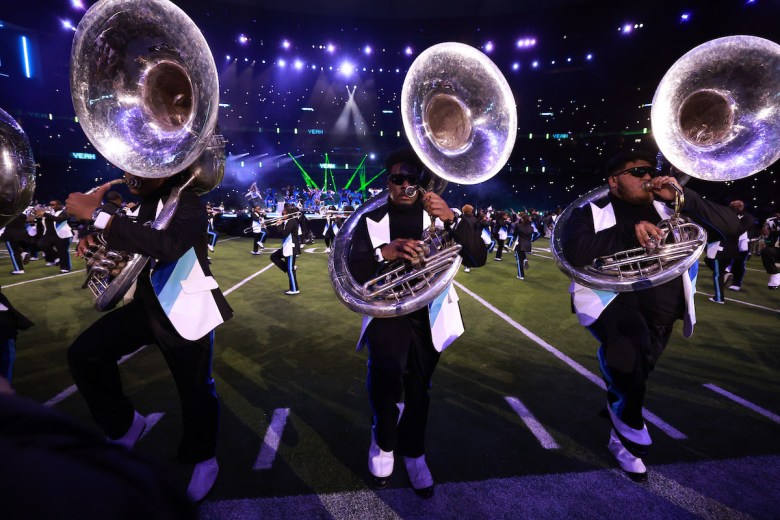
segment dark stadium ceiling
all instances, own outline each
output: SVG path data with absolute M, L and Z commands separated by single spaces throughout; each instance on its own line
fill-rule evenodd
M 518 14 L 523 12 L 562 8 L 578 4 L 587 4 L 588 0 L 424 0 L 295 0 L 291 1 L 267 0 L 219 0 L 208 3 L 232 4 L 244 7 L 302 15 L 334 17 L 375 18 L 401 19 L 406 18 L 426 18 L 467 17 L 472 16 L 487 17 Z M 195 1 L 186 3 L 199 3 Z

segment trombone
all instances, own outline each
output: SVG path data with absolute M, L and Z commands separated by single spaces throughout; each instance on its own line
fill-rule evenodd
M 288 220 L 300 217 L 302 212 L 298 211 L 293 213 L 265 220 L 265 225 L 270 226 L 279 225 L 284 223 Z
M 327 218 L 340 217 L 347 217 L 351 215 L 354 211 L 329 210 L 321 214 L 325 217 Z

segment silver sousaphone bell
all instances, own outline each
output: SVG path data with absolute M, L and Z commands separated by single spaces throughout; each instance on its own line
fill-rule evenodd
M 181 191 L 190 186 L 200 194 L 210 191 L 221 182 L 224 172 L 224 139 L 215 132 L 219 100 L 218 76 L 211 52 L 202 34 L 192 20 L 179 8 L 168 0 L 101 0 L 87 11 L 78 26 L 71 51 L 70 83 L 73 105 L 83 130 L 95 148 L 115 166 L 137 177 L 150 178 L 168 178 L 187 169 L 186 182 L 175 187 L 152 225 L 154 229 L 166 229 L 175 214 Z M 101 245 L 88 255 L 88 277 L 83 286 L 91 288 L 95 298 L 95 307 L 101 311 L 113 308 L 133 284 L 149 259 L 144 255 L 109 251 Z
M 501 72 L 489 58 L 473 47 L 458 43 L 442 43 L 426 49 L 411 65 L 402 87 L 401 108 L 404 127 L 407 137 L 418 156 L 435 177 L 428 189 L 440 193 L 447 181 L 465 184 L 475 184 L 491 178 L 504 166 L 514 146 L 517 128 L 516 105 L 510 88 Z M 358 284 L 349 270 L 349 253 L 354 230 L 363 215 L 387 204 L 388 192 L 384 191 L 363 204 L 347 220 L 334 241 L 332 254 L 329 259 L 329 273 L 337 297 L 353 311 L 376 317 L 389 317 L 403 315 L 426 306 L 449 286 L 460 266 L 459 245 L 448 238 L 448 233 L 429 233 L 423 240 L 429 253 L 414 266 L 401 261 L 365 284 Z

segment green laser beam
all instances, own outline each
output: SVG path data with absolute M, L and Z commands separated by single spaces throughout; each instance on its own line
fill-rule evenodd
M 292 160 L 297 167 L 299 168 L 308 187 L 312 187 L 318 189 L 317 185 L 311 178 L 306 171 L 298 161 L 289 152 L 288 155 Z
M 349 180 L 347 182 L 344 189 L 348 189 L 351 184 L 353 180 L 360 170 L 360 169 L 364 163 L 367 156 L 364 156 L 360 163 L 353 173 Z
M 381 175 L 386 171 L 386 169 L 382 169 L 378 174 L 373 177 L 368 181 L 361 186 L 360 189 L 361 191 L 367 189 L 368 186 Z

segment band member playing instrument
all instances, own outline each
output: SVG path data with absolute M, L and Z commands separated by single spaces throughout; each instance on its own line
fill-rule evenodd
M 573 282 L 570 289 L 574 311 L 582 325 L 586 326 L 601 344 L 598 353 L 599 364 L 607 387 L 607 407 L 612 426 L 608 447 L 622 469 L 635 481 L 647 479 L 646 467 L 642 459 L 652 442 L 642 414 L 646 380 L 670 339 L 674 323 L 679 319 L 684 319 L 683 336 L 690 337 L 695 322 L 694 297 L 698 263 L 694 262 L 688 271 L 666 283 L 641 290 L 626 292 L 590 289 Z M 675 200 L 675 187 L 681 189 L 675 177 L 657 176 L 655 154 L 632 150 L 619 155 L 608 162 L 606 170 L 609 192 L 607 196 L 572 212 L 571 218 L 563 230 L 563 251 L 568 262 L 575 267 L 590 265 L 596 258 L 639 247 L 651 247 L 662 240 L 661 231 L 656 224 L 673 213 L 662 201 Z M 696 221 L 706 221 L 724 236 L 739 235 L 739 221 L 732 210 L 705 200 L 689 188 L 685 188 L 683 212 Z
M 282 243 L 282 247 L 271 254 L 270 260 L 288 275 L 289 289 L 284 293 L 288 295 L 296 295 L 300 293 L 300 289 L 297 281 L 295 260 L 296 256 L 300 254 L 300 245 L 298 235 L 299 222 L 297 218 L 293 217 L 278 221 L 277 225 L 281 227 Z M 298 211 L 294 205 L 290 204 L 285 204 L 282 214 L 283 217 L 292 215 Z
M 402 456 L 413 488 L 418 495 L 427 498 L 433 496 L 434 482 L 425 460 L 425 435 L 429 406 L 428 388 L 441 351 L 464 331 L 454 289 L 449 287 L 429 306 L 402 316 L 387 318 L 364 317 L 358 348 L 368 345 L 368 376 L 367 385 L 373 416 L 372 434 L 368 462 L 373 484 L 379 487 L 386 486 L 393 469 L 395 454 Z M 389 192 L 388 203 L 363 216 L 355 229 L 349 263 L 350 270 L 357 282 L 362 283 L 374 277 L 389 261 L 412 261 L 422 254 L 422 237 L 432 219 L 439 219 L 450 228 L 455 241 L 462 245 L 461 255 L 465 264 L 473 267 L 485 265 L 486 250 L 474 225 L 465 225 L 435 192 L 408 196 L 404 191 L 407 187 L 425 185 L 423 165 L 412 149 L 406 148 L 391 153 L 385 162 L 389 174 L 387 185 Z M 429 314 L 430 307 L 437 310 L 435 317 Z
M 323 232 L 324 239 L 326 247 L 326 253 L 331 253 L 331 245 L 343 223 L 343 216 L 335 214 L 331 214 L 331 211 L 335 211 L 335 207 L 329 209 L 328 213 L 326 213 L 326 223 Z
M 43 234 L 38 243 L 40 248 L 44 250 L 47 266 L 59 265 L 61 273 L 67 273 L 71 271 L 70 246 L 73 235 L 72 230 L 68 223 L 69 213 L 64 209 L 61 200 L 52 200 L 49 204 L 49 210 L 37 210 L 36 215 L 42 218 L 44 227 Z
M 253 209 L 251 216 L 252 222 L 251 230 L 253 235 L 253 249 L 252 254 L 257 255 L 261 254 L 258 249 L 265 249 L 264 242 L 267 235 L 265 223 L 264 224 L 265 211 L 257 204 Z
M 183 426 L 177 457 L 182 464 L 195 464 L 187 494 L 195 501 L 201 500 L 213 486 L 218 472 L 216 456 L 219 404 L 211 371 L 214 328 L 232 316 L 232 311 L 209 270 L 204 232 L 207 217 L 205 204 L 191 188 L 183 189 L 175 212 L 166 229 L 158 230 L 147 224 L 155 220 L 159 204 L 169 198 L 174 187 L 181 184 L 186 171 L 168 178 L 143 178 L 125 174 L 131 193 L 141 197 L 138 219 L 134 221 L 120 214 L 108 215 L 95 211 L 108 184 L 91 194 L 72 193 L 67 200 L 71 214 L 80 219 L 94 219 L 94 227 L 103 231 L 87 236 L 78 243 L 77 254 L 83 256 L 88 247 L 97 242 L 104 242 L 109 249 L 143 254 L 152 258 L 138 277 L 133 301 L 104 315 L 78 336 L 67 352 L 72 375 L 93 416 L 112 442 L 132 448 L 143 433 L 146 422 L 123 391 L 117 361 L 147 344 L 156 343 L 167 362 L 177 386 L 181 402 Z

